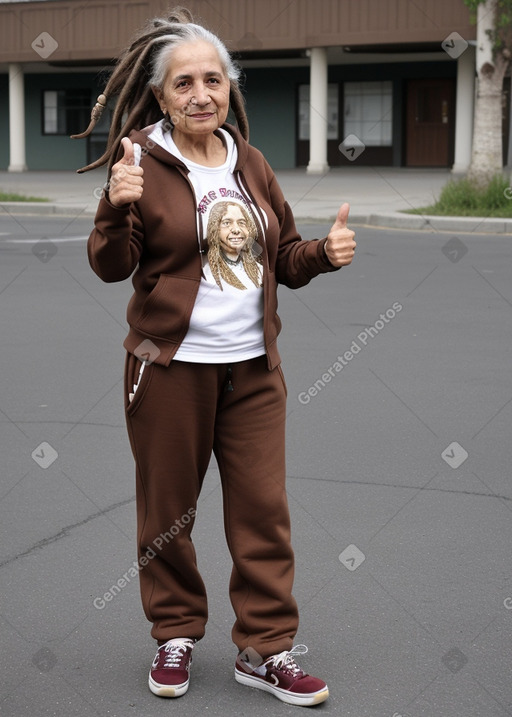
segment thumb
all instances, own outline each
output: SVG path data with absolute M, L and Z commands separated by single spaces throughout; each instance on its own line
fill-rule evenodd
M 343 203 L 338 211 L 334 226 L 338 228 L 346 228 L 348 219 L 350 206 L 348 203 Z
M 122 164 L 130 165 L 134 165 L 134 145 L 128 137 L 125 137 L 120 141 L 124 151 L 124 153 L 120 160 Z

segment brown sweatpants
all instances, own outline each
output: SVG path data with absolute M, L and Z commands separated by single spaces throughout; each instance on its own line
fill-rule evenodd
M 265 356 L 232 364 L 200 364 L 174 361 L 167 367 L 153 363 L 146 366 L 133 400 L 129 403 L 128 396 L 137 380 L 141 361 L 128 353 L 125 366 L 125 401 L 128 432 L 136 464 L 137 529 L 142 603 L 146 616 L 153 624 L 151 635 L 161 643 L 175 637 L 203 638 L 207 618 L 207 598 L 204 584 L 197 567 L 195 550 L 191 536 L 197 502 L 212 452 L 216 457 L 222 484 L 225 534 L 233 562 L 229 591 L 236 618 L 231 637 L 240 651 L 251 647 L 263 658 L 291 648 L 298 624 L 297 606 L 292 595 L 294 560 L 290 540 L 290 521 L 285 485 L 285 413 L 286 391 L 281 369 L 268 371 Z

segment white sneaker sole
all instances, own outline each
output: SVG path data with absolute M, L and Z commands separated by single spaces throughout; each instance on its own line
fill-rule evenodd
M 273 695 L 282 701 L 291 705 L 304 706 L 310 706 L 318 704 L 325 701 L 329 696 L 329 691 L 327 687 L 314 693 L 305 695 L 297 693 L 293 693 L 263 681 L 260 678 L 241 673 L 235 667 L 235 678 L 238 683 L 265 691 Z
M 162 697 L 170 697 L 172 698 L 181 696 L 187 692 L 189 685 L 189 680 L 179 685 L 169 686 L 158 683 L 152 678 L 150 672 L 148 680 L 148 685 L 151 692 L 156 695 Z

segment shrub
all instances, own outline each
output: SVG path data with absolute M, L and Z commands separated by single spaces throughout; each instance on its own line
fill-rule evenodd
M 496 175 L 484 189 L 479 188 L 467 178 L 449 181 L 443 188 L 438 199 L 433 205 L 414 210 L 410 213 L 421 214 L 426 214 L 460 216 L 481 216 L 512 217 L 512 188 L 507 178 L 502 175 Z

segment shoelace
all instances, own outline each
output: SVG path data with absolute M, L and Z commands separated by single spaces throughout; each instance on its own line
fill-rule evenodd
M 298 645 L 293 647 L 291 651 L 284 651 L 272 658 L 272 664 L 278 669 L 290 671 L 293 677 L 297 677 L 299 673 L 303 673 L 303 671 L 296 662 L 293 655 L 305 654 L 309 651 L 306 645 Z
M 169 668 L 175 668 L 180 667 L 180 663 L 187 649 L 194 646 L 194 643 L 190 640 L 185 640 L 181 642 L 169 642 L 164 645 L 163 648 L 167 655 L 164 662 L 164 667 Z

